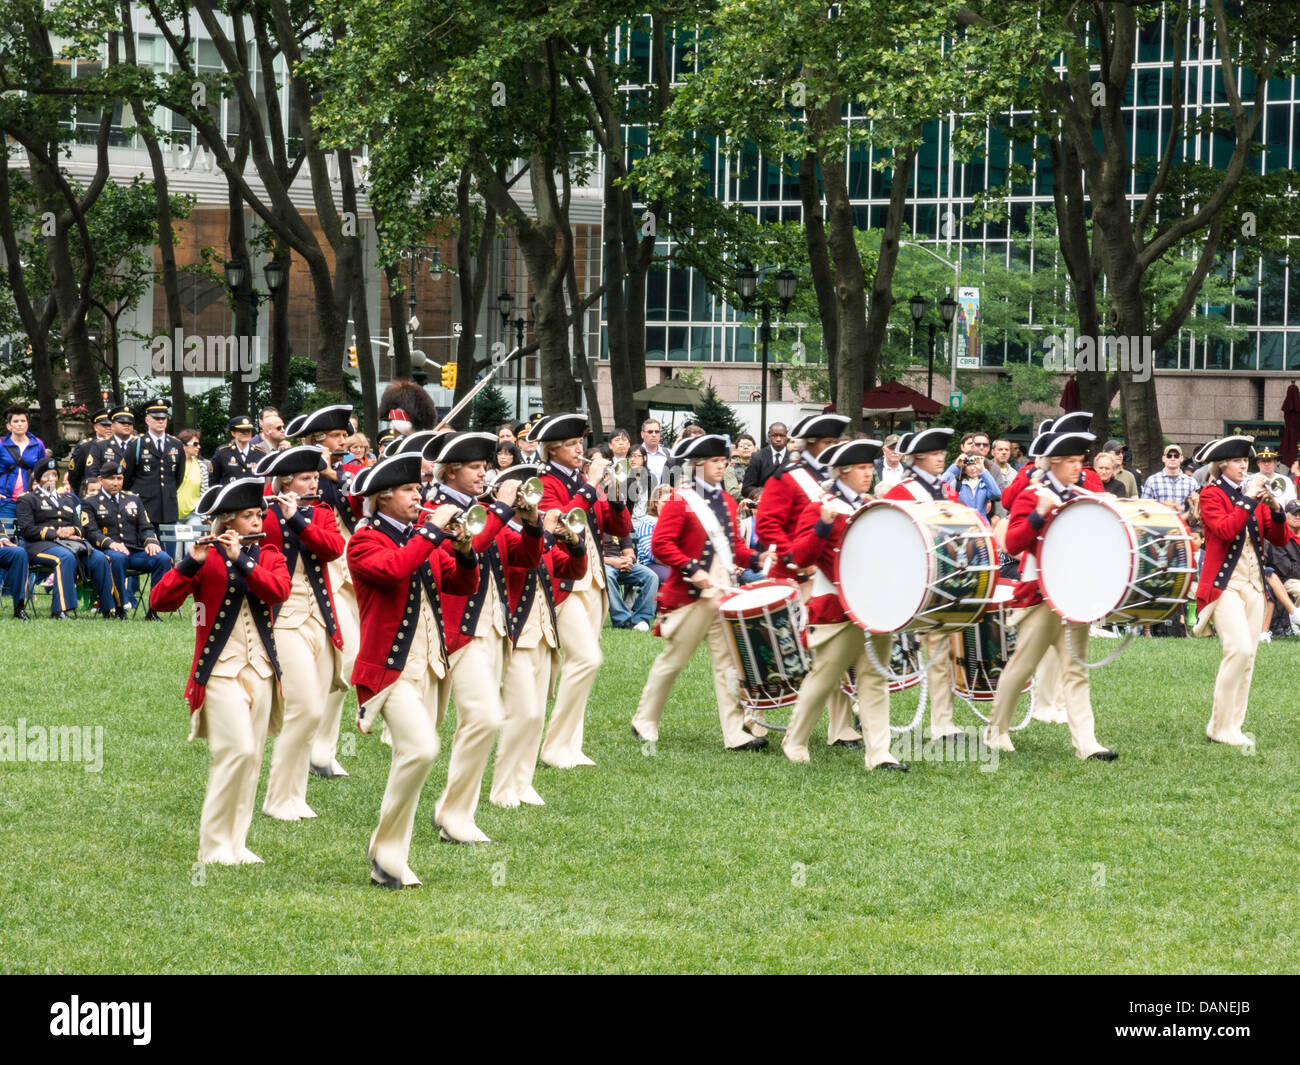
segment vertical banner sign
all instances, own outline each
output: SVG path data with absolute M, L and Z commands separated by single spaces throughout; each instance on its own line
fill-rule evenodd
M 981 363 L 980 330 L 980 290 L 976 287 L 963 287 L 958 289 L 957 348 L 957 369 L 978 369 Z

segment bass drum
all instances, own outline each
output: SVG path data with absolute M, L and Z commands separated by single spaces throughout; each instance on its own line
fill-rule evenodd
M 1180 514 L 1171 505 L 1147 499 L 1121 499 L 1105 495 L 1078 497 L 1068 500 L 1051 515 L 1043 531 L 1037 554 L 1037 565 L 1044 597 L 1055 612 L 1067 622 L 1146 625 L 1155 624 L 1182 610 L 1194 589 L 1196 574 L 1190 533 Z
M 869 502 L 848 520 L 836 565 L 835 583 L 846 612 L 861 627 L 874 634 L 903 630 L 951 632 L 978 621 L 989 604 L 998 573 L 997 551 L 990 531 L 974 511 L 964 505 L 945 501 L 917 502 L 882 499 Z
M 998 605 L 988 611 L 977 624 L 951 636 L 952 663 L 952 682 L 954 693 L 970 703 L 992 701 L 1001 673 L 1015 648 L 1016 632 L 1007 628 L 1004 604 L 1014 595 L 1014 582 L 1001 580 L 993 593 Z M 1023 690 L 1032 690 L 1032 676 Z

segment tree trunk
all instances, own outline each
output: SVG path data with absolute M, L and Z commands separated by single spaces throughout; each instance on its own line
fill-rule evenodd
M 799 190 L 802 203 L 806 242 L 812 279 L 817 300 L 824 350 L 826 354 L 830 401 L 835 405 L 838 394 L 838 315 L 835 277 L 829 259 L 821 193 L 817 183 L 817 160 L 814 151 L 807 151 L 800 160 L 799 173 Z
M 584 327 L 585 313 L 580 310 L 582 300 L 572 256 L 570 256 L 566 279 L 570 305 L 573 309 L 572 338 L 573 360 L 587 403 L 593 440 L 603 443 L 604 437 L 603 422 L 595 383 L 592 378 L 585 350 L 585 331 Z
M 615 168 L 607 163 L 604 184 L 602 265 L 608 288 L 604 299 L 607 319 L 607 339 L 615 424 L 633 433 L 636 422 L 635 402 L 631 396 L 637 390 L 633 383 L 628 349 L 627 282 L 627 262 L 624 250 L 622 207 L 623 191 L 615 185 Z
M 892 284 L 898 257 L 908 187 L 917 150 L 913 147 L 896 151 L 890 198 L 885 227 L 882 232 L 876 270 L 873 278 L 872 299 L 866 327 L 863 387 L 867 388 L 875 386 L 881 352 L 893 303 Z M 860 403 L 854 403 L 855 413 L 861 417 Z
M 244 277 L 234 296 L 234 338 L 248 337 L 250 351 L 257 340 L 252 320 L 254 305 L 252 295 L 254 273 L 247 243 L 246 224 L 243 202 L 234 183 L 228 183 L 228 242 L 232 261 L 236 260 L 244 264 Z M 231 389 L 229 415 L 234 417 L 244 414 L 251 416 L 249 386 L 242 373 L 232 369 L 228 371 Z
M 278 245 L 273 259 L 282 266 L 280 286 L 269 303 L 272 311 L 271 330 L 271 405 L 281 411 L 287 402 L 292 354 L 289 333 L 289 310 L 291 295 L 291 280 L 292 252 Z
M 406 292 L 396 287 L 402 284 L 400 264 L 391 264 L 383 268 L 387 283 L 392 345 L 390 352 L 391 358 L 391 377 L 395 380 L 405 380 L 410 378 L 412 370 L 411 361 L 411 350 L 406 327 L 407 318 L 408 296 Z

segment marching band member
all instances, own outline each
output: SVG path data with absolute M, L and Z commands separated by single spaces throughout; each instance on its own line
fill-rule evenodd
M 289 597 L 274 612 L 274 632 L 284 681 L 285 703 L 283 726 L 274 748 L 262 813 L 287 822 L 317 817 L 306 801 L 311 746 L 330 693 L 349 688 L 343 675 L 342 640 L 336 619 L 328 564 L 341 556 L 346 548 L 331 508 L 317 501 L 319 473 L 326 463 L 318 447 L 303 445 L 269 453 L 256 467 L 257 476 L 271 478 L 275 491 L 264 525 L 267 543 L 283 553 L 291 582 Z
M 266 738 L 279 732 L 282 710 L 278 661 L 272 629 L 272 610 L 290 594 L 290 579 L 282 554 L 274 545 L 240 542 L 263 532 L 263 481 L 258 478 L 241 478 L 208 488 L 198 503 L 197 511 L 212 518 L 213 544 L 196 542 L 185 557 L 152 588 L 150 606 L 160 612 L 176 611 L 188 596 L 194 597 L 197 623 L 195 652 L 185 693 L 191 712 L 190 738 L 207 737 L 212 760 L 201 817 L 199 861 L 228 865 L 262 862 L 246 845 Z
M 1197 587 L 1197 636 L 1206 635 L 1211 620 L 1221 641 L 1224 655 L 1216 678 L 1211 716 L 1205 733 L 1211 741 L 1242 747 L 1250 742 L 1242 730 L 1265 608 L 1262 538 L 1283 547 L 1290 538 L 1285 518 L 1277 501 L 1265 493 L 1262 477 L 1247 477 L 1254 437 L 1232 436 L 1210 442 L 1198 451 L 1197 461 L 1213 464 L 1205 487 L 1199 495 L 1206 552 Z
M 492 841 L 474 824 L 482 780 L 493 746 L 505 718 L 501 689 L 510 639 L 506 574 L 508 566 L 530 571 L 541 561 L 542 537 L 537 508 L 517 499 L 519 480 L 503 482 L 487 510 L 486 527 L 473 538 L 478 558 L 478 583 L 471 592 L 442 591 L 450 685 L 441 693 L 444 707 L 448 693 L 455 701 L 458 722 L 449 759 L 447 784 L 433 815 L 443 841 L 468 844 Z M 488 462 L 496 450 L 496 437 L 488 432 L 447 433 L 428 446 L 437 464 L 434 475 L 437 487 L 424 506 L 436 514 L 461 516 L 484 491 Z M 521 533 L 508 528 L 516 514 L 523 520 Z
M 887 664 L 890 659 L 892 634 L 868 635 L 848 618 L 833 582 L 836 562 L 849 516 L 868 501 L 867 490 L 875 459 L 881 455 L 880 441 L 859 439 L 836 444 L 822 453 L 826 465 L 838 475 L 829 495 L 806 503 L 790 551 L 790 561 L 797 567 L 817 566 L 809 606 L 808 644 L 813 653 L 813 669 L 803 681 L 782 747 L 787 758 L 795 762 L 809 762 L 807 740 L 831 691 L 839 686 L 843 673 L 856 665 L 859 717 L 863 731 L 866 767 L 906 771 L 907 765 L 899 762 L 890 754 L 889 682 L 872 661 L 866 645 L 869 640 L 877 662 Z
M 1094 716 L 1090 700 L 1088 671 L 1074 656 L 1085 659 L 1089 632 L 1088 623 L 1065 623 L 1044 600 L 1036 566 L 1036 551 L 1046 520 L 1060 504 L 1074 496 L 1087 447 L 1096 439 L 1090 432 L 1054 432 L 1041 443 L 1039 454 L 1048 461 L 1045 478 L 1015 495 L 1006 523 L 1006 551 L 1022 556 L 1020 581 L 1009 607 L 1025 609 L 1017 625 L 1017 644 L 999 679 L 985 737 L 987 746 L 1010 752 L 1014 750 L 1008 731 L 1018 697 L 1049 646 L 1056 648 L 1060 659 L 1063 691 L 1073 746 L 1078 757 L 1112 761 L 1119 755 L 1096 741 Z
M 791 447 L 802 445 L 799 460 L 780 468 L 765 482 L 755 515 L 755 531 L 760 544 L 774 546 L 777 559 L 770 576 L 799 582 L 801 597 L 806 604 L 812 588 L 812 574 L 790 564 L 790 551 L 804 512 L 810 501 L 820 501 L 824 494 L 821 483 L 831 475 L 820 458 L 827 449 L 842 439 L 851 419 L 839 414 L 815 414 L 798 421 L 791 434 Z M 861 737 L 852 726 L 852 700 L 836 685 L 830 694 L 827 745 L 839 745 L 859 749 L 863 746 Z
M 438 754 L 437 720 L 448 668 L 439 592 L 472 592 L 478 581 L 477 561 L 468 535 L 456 539 L 454 554 L 436 550 L 449 536 L 433 519 L 414 525 L 420 513 L 420 455 L 388 456 L 360 473 L 353 483 L 354 494 L 364 497 L 365 517 L 345 549 L 360 611 L 362 641 L 350 679 L 359 693 L 358 730 L 369 733 L 377 716 L 382 715 L 391 739 L 392 761 L 378 821 L 368 847 L 372 884 L 393 889 L 421 885 L 407 862 L 420 791 Z
M 333 508 L 337 528 L 346 545 L 356 525 L 356 516 L 349 502 L 347 477 L 339 471 L 346 452 L 343 442 L 350 431 L 349 417 L 353 408 L 349 405 L 339 404 L 304 413 L 293 419 L 286 428 L 286 437 L 304 444 L 317 446 L 323 451 L 327 466 L 320 471 L 318 487 L 321 505 Z M 360 642 L 357 600 L 344 554 L 328 562 L 336 624 L 342 640 L 342 677 L 351 676 Z M 337 759 L 337 749 L 346 690 L 330 690 L 311 748 L 309 767 L 311 773 L 327 779 L 349 775 Z
M 896 500 L 926 502 L 939 500 L 965 507 L 951 483 L 941 478 L 946 466 L 946 449 L 955 430 L 949 428 L 934 428 L 902 435 L 896 448 L 910 469 L 910 475 L 890 488 L 882 498 Z M 951 665 L 949 650 L 951 632 L 923 631 L 917 634 L 923 660 L 928 663 L 927 684 L 930 712 L 930 736 L 934 741 L 963 740 L 966 735 L 955 725 Z M 859 685 L 863 676 L 859 669 Z
M 532 784 L 545 724 L 547 679 L 558 666 L 559 648 L 553 582 L 580 580 L 588 565 L 584 531 L 572 533 L 560 521 L 561 511 L 553 508 L 543 516 L 543 551 L 540 563 L 528 571 L 514 565 L 506 568 L 511 646 L 507 660 L 503 685 L 505 713 L 489 796 L 492 804 L 508 807 L 545 804 Z M 505 470 L 500 480 L 524 480 L 542 473 L 542 466 L 522 465 Z M 518 534 L 524 533 L 525 527 L 515 518 L 509 527 Z
M 545 491 L 540 507 L 543 512 L 556 507 L 565 512 L 580 506 L 587 511 L 589 529 L 584 543 L 589 558 L 584 576 L 577 580 L 559 579 L 554 589 L 559 639 L 563 662 L 549 726 L 541 752 L 541 761 L 557 769 L 596 764 L 582 751 L 586 704 L 602 661 L 599 639 L 608 605 L 605 592 L 606 576 L 600 552 L 601 533 L 618 537 L 631 535 L 631 515 L 625 501 L 602 498 L 597 488 L 609 463 L 600 453 L 593 454 L 584 480 L 582 436 L 587 432 L 586 416 L 574 413 L 545 416 L 529 430 L 528 439 L 536 443 L 547 472 L 541 477 Z
M 733 665 L 722 622 L 713 598 L 717 585 L 730 585 L 739 571 L 755 562 L 765 563 L 775 556 L 769 551 L 760 558 L 740 537 L 736 501 L 721 488 L 730 449 L 726 437 L 707 433 L 679 443 L 673 455 L 694 467 L 693 484 L 678 488 L 662 506 L 653 534 L 653 556 L 672 571 L 659 590 L 660 619 L 658 629 L 665 646 L 653 663 L 632 722 L 632 733 L 642 741 L 658 741 L 660 719 L 676 678 L 687 665 L 697 647 L 707 640 L 724 743 L 729 750 L 760 750 L 769 744 L 765 735 L 754 735 L 745 725 L 744 710 L 726 678 Z

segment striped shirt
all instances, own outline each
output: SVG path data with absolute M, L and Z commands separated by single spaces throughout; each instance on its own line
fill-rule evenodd
M 1142 498 L 1162 501 L 1181 509 L 1189 495 L 1198 490 L 1199 486 L 1193 477 L 1181 472 L 1171 476 L 1162 469 L 1148 477 L 1144 483 L 1141 494 Z

